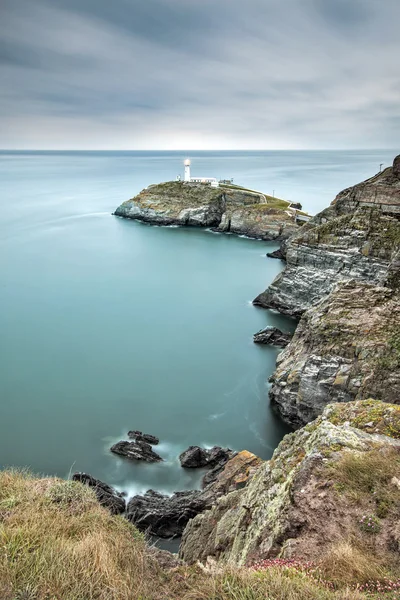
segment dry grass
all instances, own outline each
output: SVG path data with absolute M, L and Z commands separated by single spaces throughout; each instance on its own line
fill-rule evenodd
M 355 542 L 345 541 L 343 540 L 332 545 L 328 550 L 319 563 L 319 567 L 327 580 L 331 581 L 336 585 L 346 585 L 363 584 L 372 581 L 378 581 L 383 579 L 389 575 L 382 561 L 369 551 L 368 548 L 357 546 Z
M 357 592 L 327 590 L 303 574 L 289 570 L 269 569 L 258 572 L 247 569 L 223 570 L 208 574 L 198 567 L 181 567 L 168 571 L 163 571 L 150 552 L 143 537 L 130 523 L 120 516 L 112 516 L 100 506 L 91 490 L 78 483 L 51 478 L 37 479 L 24 471 L 0 471 L 0 600 L 299 600 L 363 600 L 365 596 Z M 338 551 L 332 554 L 326 564 L 345 573 L 343 558 Z M 365 567 L 360 572 L 364 578 Z

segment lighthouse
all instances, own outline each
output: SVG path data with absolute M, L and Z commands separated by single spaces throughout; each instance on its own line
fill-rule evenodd
M 185 169 L 184 180 L 190 182 L 191 178 L 190 169 L 191 162 L 190 159 L 186 159 L 184 162 Z

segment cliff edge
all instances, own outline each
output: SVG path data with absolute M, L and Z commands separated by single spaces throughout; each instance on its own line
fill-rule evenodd
M 180 182 L 168 182 L 150 186 L 142 191 L 135 197 L 121 204 L 115 211 L 115 216 L 143 221 L 152 224 L 190 226 L 213 228 L 221 232 L 229 232 L 265 240 L 283 240 L 299 230 L 300 226 L 295 219 L 295 210 L 289 208 L 291 203 L 235 186 L 221 185 L 217 188 L 198 183 Z
M 254 300 L 254 304 L 266 308 L 273 308 L 285 314 L 299 316 L 329 293 L 339 281 L 353 279 L 359 282 L 382 286 L 398 284 L 400 267 L 400 155 L 394 159 L 393 166 L 365 181 L 338 194 L 330 206 L 305 224 L 301 230 L 290 238 L 285 248 L 286 260 L 285 270 L 279 274 L 266 291 L 262 293 Z

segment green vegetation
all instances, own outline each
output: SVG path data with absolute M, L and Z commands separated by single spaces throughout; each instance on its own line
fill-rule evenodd
M 400 439 L 400 406 L 381 402 L 372 399 L 365 400 L 350 403 L 330 405 L 329 421 L 336 425 L 343 425 L 346 421 L 353 427 L 360 429 L 369 433 L 377 433 L 391 437 L 395 439 Z
M 38 479 L 26 472 L 16 471 L 0 472 L 0 597 L 5 600 L 228 600 L 366 600 L 368 596 L 342 586 L 336 592 L 329 581 L 319 581 L 306 570 L 278 567 L 259 569 L 227 569 L 216 566 L 208 568 L 178 566 L 169 570 L 163 569 L 157 561 L 155 552 L 147 546 L 143 536 L 121 516 L 112 516 L 99 505 L 92 491 L 80 484 L 51 478 Z M 329 558 L 325 558 L 324 569 L 328 572 Z M 369 574 L 375 573 L 369 563 Z

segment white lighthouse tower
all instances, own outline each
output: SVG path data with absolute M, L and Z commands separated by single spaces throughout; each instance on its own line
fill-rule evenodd
M 190 182 L 191 179 L 190 168 L 191 163 L 190 159 L 186 159 L 184 162 L 185 170 L 184 176 L 184 180 Z

